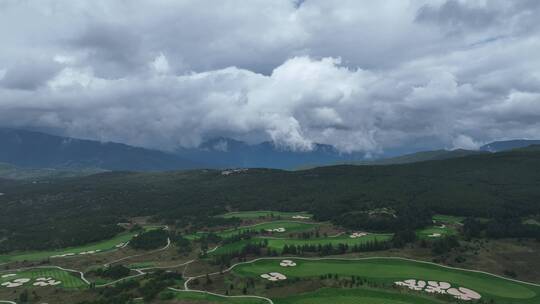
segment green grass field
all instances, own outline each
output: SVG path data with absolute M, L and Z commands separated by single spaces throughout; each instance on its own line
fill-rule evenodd
M 465 217 L 454 216 L 448 215 L 436 214 L 438 215 L 434 215 L 432 219 L 437 222 L 439 223 L 456 224 L 461 224 L 465 219 Z
M 366 236 L 358 238 L 351 238 L 347 235 L 335 237 L 304 239 L 295 239 L 260 237 L 256 237 L 251 240 L 246 240 L 233 243 L 220 247 L 211 254 L 217 255 L 239 250 L 249 242 L 260 242 L 265 239 L 268 241 L 268 247 L 278 251 L 281 251 L 285 245 L 294 245 L 298 246 L 307 245 L 322 245 L 331 244 L 335 246 L 341 243 L 351 246 L 363 244 L 374 240 L 381 241 L 391 240 L 392 234 L 370 234 Z
M 432 226 L 427 228 L 419 230 L 416 233 L 419 238 L 428 239 L 434 240 L 445 236 L 456 235 L 458 231 L 454 228 L 449 226 L 442 228 L 439 226 Z M 440 237 L 435 237 L 429 235 L 433 235 L 434 234 L 440 234 Z
M 272 232 L 271 234 L 275 236 L 284 236 L 292 232 L 300 232 L 310 230 L 315 228 L 321 224 L 316 223 L 289 221 L 273 221 L 271 222 L 267 222 L 254 225 L 238 227 L 236 228 L 228 229 L 215 233 L 219 236 L 224 238 L 239 234 L 245 231 L 250 230 L 260 232 L 258 231 L 269 229 L 284 228 L 287 230 L 281 233 L 279 232 Z M 201 237 L 207 233 L 205 232 L 199 232 L 195 234 L 187 235 L 186 238 L 193 240 Z
M 136 232 L 124 232 L 110 239 L 98 242 L 75 247 L 64 248 L 56 250 L 51 250 L 28 252 L 16 252 L 5 255 L 0 255 L 0 263 L 16 261 L 28 261 L 43 260 L 52 256 L 70 253 L 79 254 L 77 253 L 94 250 L 108 251 L 116 248 L 115 246 L 121 243 L 124 243 L 132 239 Z M 146 226 L 144 230 L 158 229 L 158 226 Z
M 515 304 L 524 303 L 529 304 L 540 303 L 540 287 L 512 281 L 487 274 L 447 268 L 437 265 L 400 259 L 378 258 L 349 261 L 328 260 L 310 261 L 297 258 L 292 259 L 297 263 L 297 267 L 283 267 L 279 266 L 280 259 L 264 259 L 253 263 L 239 265 L 232 270 L 234 275 L 259 278 L 260 273 L 279 272 L 290 278 L 318 277 L 322 274 L 338 274 L 342 276 L 357 276 L 389 285 L 398 280 L 413 279 L 444 281 L 454 285 L 472 289 L 480 293 L 484 299 L 494 299 L 496 303 Z
M 23 288 L 34 287 L 32 284 L 33 284 L 35 279 L 41 277 L 51 277 L 54 279 L 62 282 L 61 284 L 53 287 L 60 287 L 73 289 L 74 288 L 82 288 L 87 287 L 87 284 L 81 280 L 78 274 L 72 273 L 65 271 L 53 268 L 43 268 L 39 269 L 35 269 L 17 272 L 4 272 L 0 273 L 0 280 L 0 284 L 9 281 L 20 278 L 29 278 L 33 280 L 29 282 L 18 288 Z M 15 274 L 17 275 L 5 278 L 1 278 L 1 276 L 8 274 Z M 9 288 L 0 286 L 0 288 L 5 289 L 18 289 L 16 288 Z M 53 288 L 52 287 L 35 287 L 39 289 L 42 288 Z
M 222 297 L 204 293 L 196 292 L 174 292 L 175 299 L 182 301 L 182 300 L 187 301 L 194 304 L 199 303 L 209 303 L 232 304 L 267 304 L 268 302 L 264 300 L 255 298 L 246 298 L 226 297 Z
M 536 219 L 527 219 L 522 222 L 525 224 L 532 225 L 536 225 L 540 226 L 540 222 Z
M 268 218 L 273 218 L 290 219 L 294 216 L 301 216 L 312 217 L 312 215 L 306 212 L 290 212 L 268 211 L 242 211 L 238 212 L 232 212 L 221 215 L 218 217 L 229 218 L 236 217 L 242 219 L 247 219 Z
M 273 299 L 275 304 L 325 304 L 329 303 L 344 304 L 430 304 L 445 303 L 430 297 L 422 296 L 418 294 L 400 293 L 389 291 L 370 289 L 365 288 L 359 289 L 348 289 L 325 288 L 312 292 L 304 293 L 281 299 Z

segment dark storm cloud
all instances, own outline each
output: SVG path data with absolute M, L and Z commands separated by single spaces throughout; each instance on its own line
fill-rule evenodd
M 451 32 L 456 32 L 472 28 L 475 29 L 482 29 L 494 25 L 501 19 L 498 11 L 484 7 L 478 7 L 470 6 L 466 3 L 455 0 L 449 0 L 439 6 L 434 6 L 427 4 L 420 8 L 416 17 L 416 21 L 423 22 L 432 22 L 444 27 Z
M 31 59 L 27 61 L 22 61 L 9 65 L 5 71 L 3 76 L 0 80 L 0 86 L 8 89 L 29 90 L 33 90 L 37 89 L 41 86 L 45 85 L 47 81 L 51 79 L 54 75 L 60 71 L 62 67 L 61 65 L 51 60 L 49 61 L 39 61 Z
M 540 38 L 537 18 L 540 6 L 537 1 L 437 1 L 409 0 L 369 1 L 345 0 L 337 2 L 324 0 L 182 1 L 157 0 L 109 1 L 0 1 L 0 36 L 3 40 L 0 50 L 0 125 L 5 126 L 57 130 L 63 134 L 172 150 L 179 146 L 193 146 L 210 137 L 227 136 L 253 141 L 272 140 L 277 144 L 300 150 L 311 149 L 313 142 L 331 143 L 344 151 L 359 150 L 377 153 L 391 147 L 414 146 L 473 148 L 489 140 L 519 137 L 540 138 Z

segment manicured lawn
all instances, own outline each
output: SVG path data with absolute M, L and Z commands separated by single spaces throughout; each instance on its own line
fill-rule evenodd
M 8 288 L 0 285 L 0 288 L 5 289 L 17 289 L 33 287 L 36 278 L 42 277 L 46 278 L 51 277 L 56 280 L 63 282 L 59 285 L 55 286 L 39 287 L 34 287 L 39 289 L 44 288 L 55 288 L 59 287 L 68 288 L 80 288 L 87 287 L 87 284 L 81 280 L 78 274 L 72 273 L 65 271 L 53 268 L 45 268 L 41 269 L 35 269 L 17 272 L 15 271 L 10 272 L 10 271 L 0 273 L 0 284 L 6 282 L 21 278 L 28 278 L 33 279 L 27 283 L 20 287 L 14 288 Z M 1 276 L 8 274 L 16 274 L 16 276 L 1 278 Z
M 290 278 L 297 277 L 317 277 L 323 274 L 338 274 L 342 276 L 357 276 L 382 283 L 391 284 L 397 280 L 414 279 L 442 281 L 448 282 L 455 286 L 470 288 L 480 293 L 485 298 L 493 298 L 498 303 L 512 304 L 525 303 L 529 304 L 540 303 L 540 287 L 516 282 L 486 274 L 461 270 L 445 268 L 437 265 L 405 260 L 377 258 L 352 261 L 327 260 L 311 261 L 295 258 L 296 267 L 283 267 L 279 266 L 280 259 L 267 259 L 248 264 L 239 265 L 233 269 L 233 274 L 250 277 L 259 278 L 260 274 L 271 272 L 279 272 Z
M 245 298 L 223 297 L 217 296 L 204 293 L 194 292 L 174 292 L 175 299 L 189 301 L 189 303 L 207 303 L 240 304 L 267 304 L 268 302 L 264 300 L 260 299 L 252 298 Z
M 281 299 L 273 299 L 275 304 L 326 304 L 330 303 L 343 304 L 421 304 L 432 304 L 445 303 L 430 297 L 423 297 L 417 294 L 399 293 L 395 291 L 389 291 L 369 289 L 365 288 L 359 289 L 348 289 L 324 288 L 313 292 L 305 293 Z
M 525 224 L 532 225 L 536 225 L 540 226 L 540 222 L 538 220 L 534 219 L 526 219 L 528 220 L 524 220 L 523 223 Z
M 0 262 L 21 261 L 27 260 L 28 261 L 42 260 L 52 257 L 50 256 L 60 255 L 68 253 L 72 253 L 77 254 L 81 252 L 96 250 L 105 251 L 115 249 L 118 244 L 127 242 L 132 239 L 136 232 L 124 232 L 111 239 L 105 240 L 98 242 L 75 247 L 64 248 L 56 250 L 51 250 L 28 252 L 17 252 L 5 255 L 0 255 Z M 157 226 L 149 226 L 144 229 L 146 230 L 157 229 Z
M 448 215 L 436 214 L 438 215 L 434 215 L 432 219 L 435 221 L 439 223 L 456 224 L 460 224 L 464 221 L 465 217 L 454 216 Z
M 274 221 L 272 222 L 262 223 L 250 226 L 239 227 L 235 229 L 229 229 L 218 233 L 219 236 L 223 237 L 227 237 L 238 234 L 244 231 L 250 230 L 257 231 L 265 231 L 269 229 L 285 228 L 285 232 L 272 232 L 271 234 L 276 236 L 287 235 L 287 233 L 304 231 L 312 229 L 318 226 L 320 224 L 312 223 L 308 223 L 289 221 Z
M 236 228 L 228 229 L 215 233 L 224 238 L 239 234 L 245 231 L 252 230 L 252 231 L 268 233 L 265 230 L 268 229 L 285 228 L 285 232 L 275 232 L 269 233 L 273 236 L 283 236 L 289 233 L 294 232 L 298 232 L 310 230 L 316 228 L 319 224 L 315 223 L 290 221 L 274 221 L 270 222 L 267 222 L 254 225 L 238 227 Z M 203 232 L 199 232 L 199 233 L 186 236 L 186 238 L 191 239 L 196 239 L 207 233 Z
M 331 244 L 335 246 L 339 244 L 347 244 L 350 246 L 364 244 L 371 241 L 385 241 L 391 239 L 392 235 L 390 234 L 368 234 L 367 236 L 356 238 L 351 238 L 347 235 L 336 237 L 317 238 L 307 239 L 294 239 L 262 237 L 256 237 L 250 240 L 246 240 L 233 243 L 220 247 L 211 254 L 217 255 L 240 250 L 244 246 L 250 242 L 260 243 L 264 240 L 268 240 L 268 247 L 278 251 L 281 251 L 285 245 L 294 245 L 298 246 L 307 245 L 322 245 Z
M 427 228 L 423 229 L 417 231 L 417 235 L 419 238 L 430 239 L 434 240 L 445 236 L 456 235 L 457 233 L 456 229 L 453 227 L 447 226 L 443 228 L 439 226 L 432 226 Z M 434 235 L 432 234 L 440 234 L 440 237 L 430 237 L 430 235 Z
M 279 218 L 286 219 L 290 219 L 294 216 L 301 216 L 312 217 L 312 215 L 306 212 L 290 212 L 268 211 L 241 211 L 239 212 L 231 212 L 223 215 L 219 215 L 219 217 L 228 218 L 236 217 L 242 219 L 272 218 L 271 217 L 278 219 Z
M 347 244 L 350 246 L 358 245 L 377 240 L 378 241 L 385 241 L 391 239 L 392 234 L 369 234 L 363 237 L 355 238 L 351 238 L 347 235 L 336 237 L 317 238 L 307 239 L 277 239 L 267 238 L 269 247 L 277 250 L 281 250 L 286 245 L 294 245 L 298 246 L 307 245 L 322 245 L 331 244 L 335 246 L 339 244 Z M 255 238 L 255 240 L 259 240 L 263 238 Z

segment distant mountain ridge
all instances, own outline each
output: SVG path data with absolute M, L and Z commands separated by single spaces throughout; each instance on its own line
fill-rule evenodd
M 244 142 L 228 138 L 220 137 L 204 142 L 197 148 L 185 149 L 187 148 L 181 148 L 177 150 L 176 154 L 182 157 L 193 161 L 210 163 L 215 167 L 236 167 L 289 169 L 305 165 L 307 164 L 317 166 L 340 162 L 361 160 L 365 158 L 365 153 L 360 152 L 350 153 L 342 153 L 331 145 L 315 144 L 312 150 L 308 151 L 294 151 L 279 147 L 270 142 L 263 142 L 258 144 L 250 145 Z
M 24 130 L 6 129 L 0 129 L 0 162 L 8 163 L 19 167 L 28 168 L 98 168 L 108 170 L 151 171 L 158 171 L 188 169 L 204 166 L 168 153 L 125 145 L 117 143 L 104 143 L 96 141 L 77 139 Z
M 518 140 L 497 141 L 490 143 L 480 147 L 480 151 L 496 152 L 505 151 L 520 148 L 524 148 L 533 145 L 540 145 L 540 140 L 534 140 L 516 139 Z
M 510 150 L 536 144 L 540 144 L 540 140 L 517 140 L 493 142 L 482 147 L 478 151 L 464 150 L 443 150 L 425 151 L 406 154 L 403 149 L 385 151 L 383 156 L 394 155 L 398 156 L 368 160 L 364 152 L 343 153 L 331 145 L 317 144 L 309 151 L 295 151 L 267 142 L 251 145 L 241 141 L 223 137 L 216 138 L 203 142 L 198 148 L 179 148 L 173 153 L 136 147 L 118 143 L 108 143 L 51 135 L 38 132 L 0 128 L 0 163 L 8 163 L 16 166 L 16 169 L 4 166 L 3 176 L 39 177 L 44 176 L 70 176 L 78 174 L 75 170 L 81 170 L 85 174 L 94 171 L 106 170 L 123 171 L 164 171 L 203 168 L 259 168 L 288 169 L 307 168 L 337 164 L 372 165 L 381 165 L 398 164 L 454 158 L 477 154 Z M 44 168 L 48 170 L 36 170 Z
M 362 165 L 382 165 L 403 164 L 419 162 L 427 161 L 442 160 L 461 157 L 472 155 L 485 154 L 490 152 L 484 151 L 467 150 L 461 149 L 457 149 L 455 150 L 445 150 L 423 151 L 390 158 L 386 158 L 370 161 L 357 162 L 351 164 Z

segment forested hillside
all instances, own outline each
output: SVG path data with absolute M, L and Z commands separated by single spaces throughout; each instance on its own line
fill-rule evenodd
M 230 210 L 308 210 L 321 220 L 335 220 L 358 211 L 389 207 L 404 213 L 411 209 L 413 215 L 432 212 L 489 218 L 510 217 L 540 213 L 540 152 L 536 147 L 514 151 L 400 165 L 378 166 L 334 166 L 294 172 L 263 169 L 253 169 L 226 174 L 215 170 L 202 170 L 182 172 L 148 173 L 112 172 L 80 178 L 52 181 L 47 184 L 22 184 L 0 191 L 5 193 L 0 199 L 3 210 L 0 215 L 1 251 L 32 248 L 37 242 L 43 247 L 64 246 L 82 242 L 76 232 L 94 225 L 106 236 L 116 231 L 115 224 L 124 217 L 150 215 L 171 223 L 185 224 L 195 218 L 199 221 L 207 216 Z

